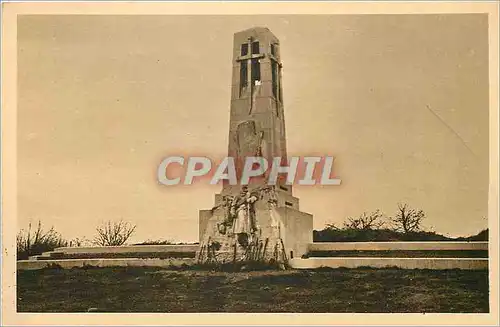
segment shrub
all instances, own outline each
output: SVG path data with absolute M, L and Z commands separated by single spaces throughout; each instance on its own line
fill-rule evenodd
M 489 231 L 490 230 L 486 229 L 484 230 L 483 230 L 476 235 L 469 237 L 468 236 L 468 240 L 473 241 L 488 241 L 489 239 Z
M 47 231 L 44 231 L 42 227 L 41 221 L 38 221 L 37 228 L 33 231 L 31 222 L 26 230 L 23 229 L 18 232 L 16 239 L 17 247 L 17 260 L 26 260 L 30 256 L 42 254 L 44 252 L 52 251 L 56 248 L 60 247 L 64 247 L 68 245 L 68 243 L 59 233 L 55 231 L 53 227 Z
M 121 246 L 128 240 L 135 230 L 136 226 L 135 226 L 121 220 L 116 222 L 109 221 L 96 228 L 97 234 L 94 239 L 93 244 L 100 246 Z

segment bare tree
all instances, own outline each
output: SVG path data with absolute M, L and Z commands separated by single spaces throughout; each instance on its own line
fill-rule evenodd
M 96 228 L 97 234 L 93 241 L 94 244 L 100 246 L 119 246 L 124 244 L 128 240 L 135 230 L 136 226 L 120 220 L 121 221 L 115 222 L 109 221 Z
M 365 230 L 373 229 L 377 229 L 381 228 L 384 224 L 383 217 L 384 216 L 381 211 L 378 209 L 369 214 L 365 212 L 356 218 L 348 217 L 346 222 L 344 223 L 344 227 L 348 229 Z
M 410 208 L 408 204 L 398 204 L 398 212 L 391 220 L 394 226 L 394 229 L 405 233 L 410 233 L 420 231 L 422 222 L 425 217 L 425 214 L 423 210 Z

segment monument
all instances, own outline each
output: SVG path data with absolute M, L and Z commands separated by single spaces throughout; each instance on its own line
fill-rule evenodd
M 267 185 L 266 179 L 260 179 L 247 185 L 231 185 L 225 181 L 221 193 L 215 195 L 215 206 L 209 210 L 201 210 L 199 216 L 199 227 L 200 247 L 197 253 L 197 260 L 201 263 L 224 263 L 248 261 L 270 262 L 286 266 L 288 259 L 306 254 L 308 244 L 312 242 L 313 215 L 299 211 L 299 199 L 292 195 L 292 186 L 279 179 L 277 185 Z M 235 157 L 237 176 L 241 176 L 241 165 L 247 156 L 267 157 L 270 163 L 274 157 L 282 157 L 286 163 L 287 152 L 286 148 L 285 125 L 281 74 L 280 47 L 279 41 L 268 28 L 256 27 L 234 34 L 228 157 Z

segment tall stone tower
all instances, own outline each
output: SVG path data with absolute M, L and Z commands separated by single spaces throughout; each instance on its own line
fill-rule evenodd
M 280 47 L 279 40 L 268 28 L 257 27 L 239 32 L 234 35 L 233 48 L 230 123 L 229 133 L 228 156 L 234 158 L 238 167 L 237 176 L 241 176 L 241 167 L 247 156 L 258 156 L 265 157 L 271 165 L 273 157 L 281 157 L 284 163 L 287 157 L 285 125 L 281 72 Z M 298 199 L 292 196 L 292 186 L 278 181 L 278 187 L 283 203 L 298 209 Z M 239 192 L 240 186 L 235 187 L 225 183 L 222 194 L 228 194 Z
M 286 158 L 286 149 L 285 126 L 283 106 L 283 97 L 281 77 L 280 47 L 278 39 L 266 28 L 257 27 L 234 34 L 232 83 L 231 90 L 231 108 L 228 155 L 236 159 L 237 163 L 242 164 L 246 156 L 262 156 L 269 160 L 275 157 Z M 291 193 L 291 187 L 286 190 Z M 225 185 L 225 190 L 229 186 Z
M 214 209 L 200 211 L 200 249 L 198 253 L 198 260 L 203 262 L 212 261 L 223 262 L 247 260 L 274 261 L 285 263 L 289 258 L 306 254 L 308 245 L 312 240 L 312 215 L 299 211 L 299 200 L 292 195 L 292 186 L 281 182 L 274 186 L 268 186 L 262 178 L 246 187 L 224 183 L 221 194 L 216 194 Z M 228 156 L 234 158 L 237 168 L 237 176 L 241 176 L 241 169 L 246 157 L 254 156 L 267 158 L 270 165 L 273 157 L 281 157 L 286 164 L 287 154 L 281 71 L 282 67 L 279 40 L 268 28 L 256 27 L 235 33 L 233 47 L 231 98 Z

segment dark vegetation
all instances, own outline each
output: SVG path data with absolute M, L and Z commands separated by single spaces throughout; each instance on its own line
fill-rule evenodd
M 364 212 L 359 217 L 348 217 L 340 228 L 334 224 L 329 224 L 322 230 L 313 230 L 313 242 L 352 242 L 375 241 L 488 241 L 488 228 L 473 236 L 453 238 L 442 235 L 432 231 L 425 230 L 424 223 L 426 216 L 424 210 L 411 208 L 408 204 L 399 204 L 396 212 L 394 216 L 387 216 L 379 210 L 368 213 Z
M 350 242 L 373 241 L 488 241 L 488 229 L 482 231 L 476 235 L 468 237 L 451 238 L 434 232 L 422 231 L 410 233 L 403 233 L 389 229 L 364 230 L 360 230 L 345 228 L 332 228 L 328 226 L 321 231 L 313 230 L 313 238 L 314 242 Z
M 374 313 L 431 312 L 449 313 L 470 312 L 488 312 L 488 271 L 446 270 L 437 271 L 429 270 L 375 269 L 366 268 L 352 269 L 322 269 L 299 271 L 245 271 L 241 272 L 197 271 L 192 267 L 177 271 L 147 267 L 125 267 L 60 269 L 56 266 L 46 269 L 17 271 L 17 307 L 19 312 L 298 312 L 370 312 Z
M 31 222 L 26 230 L 22 230 L 18 233 L 16 238 L 17 248 L 17 260 L 26 260 L 30 256 L 53 250 L 54 248 L 67 246 L 68 242 L 57 232 L 52 227 L 48 230 L 43 229 L 41 222 L 38 222 L 37 227 L 33 229 Z
M 489 239 L 489 231 L 490 230 L 486 229 L 473 236 L 465 237 L 459 237 L 454 240 L 461 241 L 488 241 Z

